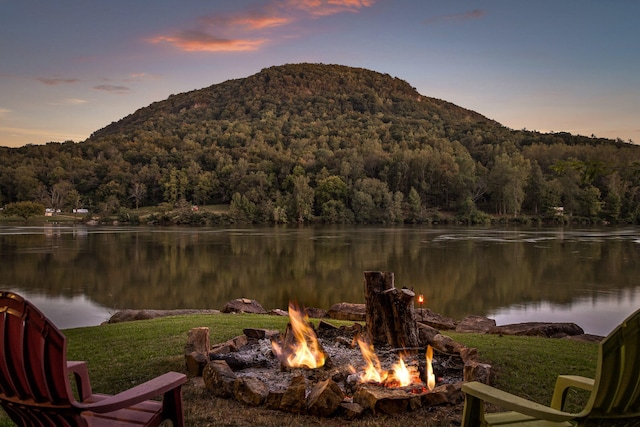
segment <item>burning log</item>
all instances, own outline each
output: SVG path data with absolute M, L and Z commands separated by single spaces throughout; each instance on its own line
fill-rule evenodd
M 394 272 L 383 272 L 369 271 L 364 273 L 365 278 L 366 318 L 367 331 L 374 345 L 388 345 L 392 347 L 414 348 L 420 346 L 418 327 L 413 308 L 413 301 L 416 294 L 411 290 L 406 288 L 398 289 L 394 288 Z

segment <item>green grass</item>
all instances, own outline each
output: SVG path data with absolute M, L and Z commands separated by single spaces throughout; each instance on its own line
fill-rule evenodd
M 210 327 L 211 344 L 221 342 L 241 334 L 244 328 L 255 327 L 283 330 L 289 318 L 275 316 L 239 314 L 217 314 L 168 317 L 156 319 L 65 330 L 68 341 L 68 360 L 87 360 L 93 391 L 104 393 L 116 393 L 170 370 L 185 372 L 183 355 L 188 331 L 192 328 L 202 326 Z M 575 374 L 593 377 L 596 367 L 597 345 L 564 340 L 524 337 L 450 333 L 452 338 L 470 347 L 477 347 L 482 361 L 493 364 L 495 375 L 494 386 L 544 404 L 549 403 L 557 374 Z M 416 414 L 392 417 L 372 417 L 350 423 L 344 420 L 319 420 L 304 416 L 244 407 L 238 403 L 218 401 L 192 387 L 185 389 L 185 416 L 188 425 L 266 426 L 309 425 L 399 426 L 414 423 Z M 459 417 L 461 405 L 457 409 L 441 413 L 439 420 L 428 422 L 430 426 L 451 426 L 451 417 Z M 353 323 L 352 322 L 331 322 L 337 325 Z M 437 414 L 425 411 L 426 416 Z M 5 418 L 0 425 L 8 425 Z

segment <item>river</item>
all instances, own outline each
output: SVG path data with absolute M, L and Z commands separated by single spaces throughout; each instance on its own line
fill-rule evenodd
M 285 308 L 291 299 L 307 306 L 327 309 L 336 302 L 364 303 L 363 272 L 369 270 L 394 271 L 396 287 L 406 286 L 425 296 L 424 308 L 458 320 L 469 314 L 487 315 L 500 325 L 530 321 L 575 322 L 588 333 L 605 335 L 640 306 L 640 227 L 491 228 L 467 227 L 307 227 L 171 228 L 62 226 L 5 226 L 0 226 L 0 289 L 16 291 L 32 301 L 62 329 L 100 324 L 120 309 L 171 309 L 186 308 L 221 309 L 227 301 L 242 297 L 255 299 L 267 309 Z

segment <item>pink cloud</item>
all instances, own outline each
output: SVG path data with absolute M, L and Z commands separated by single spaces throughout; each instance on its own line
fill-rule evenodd
M 269 29 L 288 26 L 296 21 L 347 12 L 357 12 L 363 8 L 372 6 L 376 0 L 272 0 L 261 7 L 232 14 L 224 15 L 213 15 L 201 17 L 192 28 L 153 37 L 147 41 L 157 44 L 168 44 L 186 52 L 242 52 L 258 50 L 274 38 Z
M 358 12 L 361 8 L 370 7 L 375 4 L 375 0 L 287 0 L 287 7 L 296 8 L 307 12 L 315 16 L 327 16 L 347 12 Z
M 200 51 L 203 52 L 223 52 L 252 51 L 257 49 L 268 40 L 230 39 L 218 38 L 210 34 L 199 31 L 185 31 L 172 36 L 158 36 L 150 41 L 154 43 L 168 43 L 182 50 L 190 52 Z

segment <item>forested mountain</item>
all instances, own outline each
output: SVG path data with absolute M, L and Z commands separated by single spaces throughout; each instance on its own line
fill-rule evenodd
M 405 81 L 368 70 L 335 65 L 293 64 L 268 68 L 252 76 L 177 95 L 152 104 L 100 130 L 82 143 L 67 142 L 0 150 L 0 202 L 37 201 L 53 208 L 88 207 L 95 215 L 130 218 L 138 206 L 160 205 L 164 212 L 195 205 L 230 204 L 230 211 L 221 219 L 189 212 L 186 222 L 209 223 L 223 220 L 265 223 L 299 222 L 360 223 L 428 222 L 452 214 L 466 223 L 486 220 L 488 214 L 514 218 L 555 216 L 561 206 L 567 219 L 640 222 L 640 147 L 620 141 L 576 136 L 566 133 L 545 134 L 507 128 L 477 113 L 437 99 L 421 95 Z M 178 216 L 154 215 L 148 221 L 174 222 Z

